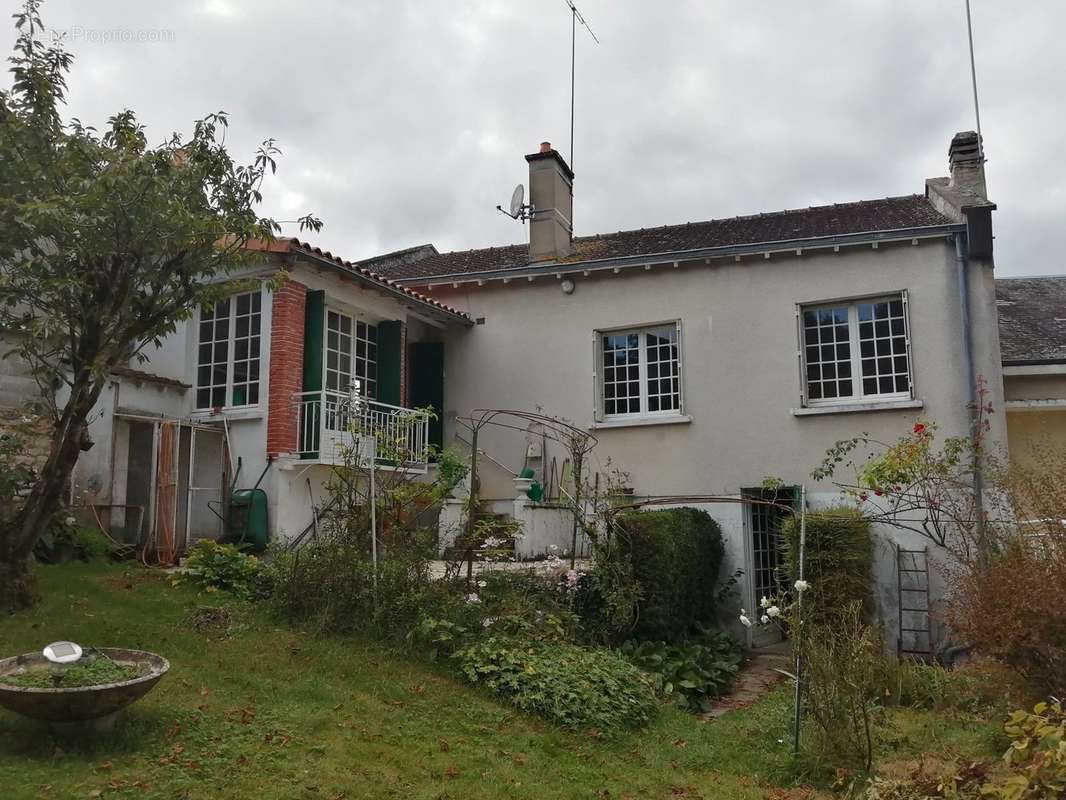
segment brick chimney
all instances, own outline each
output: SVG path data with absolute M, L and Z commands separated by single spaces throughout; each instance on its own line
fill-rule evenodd
M 572 248 L 572 217 L 573 173 L 561 156 L 548 142 L 541 142 L 539 152 L 524 156 L 529 165 L 530 204 L 534 207 L 530 225 L 529 257 L 531 262 L 559 260 L 569 255 Z
M 982 154 L 978 134 L 973 131 L 955 133 L 949 148 L 949 160 L 950 174 L 949 187 L 957 192 L 970 194 L 976 199 L 987 201 L 987 195 Z

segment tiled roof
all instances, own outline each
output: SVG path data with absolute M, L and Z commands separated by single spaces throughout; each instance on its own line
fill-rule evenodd
M 1066 361 L 1066 276 L 1044 276 L 1040 277 L 997 279 L 996 286 L 1001 354 L 1004 363 Z
M 192 387 L 190 385 L 179 380 L 158 375 L 141 370 L 119 365 L 112 368 L 111 373 L 120 377 L 124 377 L 139 382 L 146 382 L 155 384 L 184 391 Z
M 328 261 L 372 283 L 388 289 L 395 293 L 404 295 L 417 302 L 432 307 L 469 323 L 468 315 L 421 293 L 395 282 L 393 275 L 385 276 L 361 264 L 345 260 L 329 252 L 293 237 L 283 237 L 270 242 L 260 241 L 247 242 L 246 247 L 250 249 L 278 253 L 304 254 Z M 394 263 L 403 263 L 404 258 L 394 258 L 408 251 L 398 251 L 394 253 L 372 259 L 362 263 L 368 264 L 389 263 L 389 258 L 394 259 Z M 423 245 L 415 248 L 409 248 L 410 252 L 436 252 L 432 245 Z
M 581 237 L 575 237 L 573 251 L 564 263 L 675 253 L 704 248 L 777 242 L 951 224 L 951 220 L 937 212 L 923 195 L 904 196 L 723 219 Z M 517 269 L 528 266 L 528 248 L 525 244 L 445 253 L 406 263 L 392 264 L 383 268 L 390 277 L 410 282 L 415 279 Z

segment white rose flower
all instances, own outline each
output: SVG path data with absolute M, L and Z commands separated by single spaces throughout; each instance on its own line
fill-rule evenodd
M 763 625 L 768 624 L 770 621 L 770 617 L 765 614 L 761 616 L 761 620 L 760 620 Z
M 67 516 L 64 521 L 67 526 L 73 526 L 76 522 L 75 517 L 71 516 Z
M 770 607 L 766 609 L 766 615 L 771 618 L 775 618 L 781 615 L 781 611 L 779 607 L 775 605 L 771 605 Z
M 482 603 L 479 597 L 476 593 L 472 593 L 467 595 L 465 599 L 467 604 L 475 605 Z
M 752 623 L 750 619 L 745 615 L 741 614 L 739 618 L 740 622 L 746 627 L 751 627 Z
M 760 607 L 764 609 L 768 608 L 772 603 L 770 599 L 764 596 L 760 601 Z
M 794 585 L 795 590 L 800 593 L 806 591 L 809 587 L 809 583 L 806 581 L 801 579 L 796 581 Z
M 479 580 L 476 585 L 480 588 L 486 588 L 487 586 L 487 582 L 483 580 Z

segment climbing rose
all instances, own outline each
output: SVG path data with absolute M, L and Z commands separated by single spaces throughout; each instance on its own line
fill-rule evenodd
M 761 620 L 762 624 L 767 624 L 771 621 L 770 620 L 769 616 L 765 615 L 762 615 Z
M 760 607 L 764 609 L 768 608 L 772 603 L 769 598 L 763 596 L 760 601 Z
M 919 422 L 914 425 L 913 430 L 914 434 L 920 435 L 924 433 L 926 429 L 925 424 Z
M 767 615 L 772 618 L 780 616 L 781 612 L 780 608 L 775 605 L 771 605 L 766 611 Z
M 809 587 L 809 583 L 804 580 L 797 580 L 794 585 L 795 590 L 800 593 L 805 592 Z
M 740 622 L 746 627 L 751 627 L 753 622 L 747 617 L 744 609 L 741 609 L 741 613 L 739 617 Z

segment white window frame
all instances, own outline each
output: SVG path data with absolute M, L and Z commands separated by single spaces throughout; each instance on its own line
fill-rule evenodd
M 243 410 L 260 408 L 264 401 L 264 370 L 266 337 L 264 336 L 265 304 L 262 288 L 236 293 L 223 300 L 229 301 L 229 310 L 227 328 L 226 380 L 223 410 Z M 258 295 L 260 304 L 258 312 L 259 326 L 257 336 L 259 341 L 258 368 L 258 375 L 255 381 L 247 380 L 240 383 L 244 386 L 257 385 L 257 399 L 255 403 L 233 404 L 234 379 L 237 337 L 236 332 L 237 303 L 238 297 Z M 200 407 L 198 397 L 200 390 L 214 388 L 217 384 L 200 385 L 199 374 L 201 366 L 199 355 L 201 344 L 200 332 L 203 314 L 202 305 L 196 312 L 196 343 L 194 353 L 194 388 L 193 405 L 196 412 L 209 412 L 220 407 L 211 405 Z M 240 361 L 250 361 L 249 356 Z M 241 338 L 251 339 L 250 335 Z M 212 367 L 217 363 L 212 360 Z M 217 340 L 212 339 L 212 345 Z
M 596 422 L 617 422 L 682 418 L 685 412 L 684 385 L 684 364 L 682 327 L 680 319 L 596 329 L 592 335 L 595 362 L 594 383 L 596 393 L 595 416 Z M 604 384 L 605 369 L 602 338 L 608 335 L 633 334 L 639 334 L 639 351 L 638 369 L 640 412 L 634 412 L 607 414 Z M 676 330 L 678 355 L 677 366 L 678 394 L 678 408 L 654 411 L 648 411 L 647 334 L 657 329 L 672 327 Z
M 915 399 L 915 386 L 908 298 L 907 290 L 893 292 L 800 304 L 796 304 L 797 346 L 797 355 L 802 406 L 810 408 L 857 405 Z M 863 390 L 862 360 L 859 331 L 858 305 L 901 300 L 903 310 L 904 336 L 908 383 L 908 391 L 884 393 L 878 392 L 866 394 Z M 805 326 L 803 316 L 804 312 L 837 309 L 846 306 L 848 313 L 849 350 L 851 367 L 852 396 L 814 399 L 809 397 L 809 385 L 807 373 Z
M 323 322 L 322 385 L 324 389 L 328 386 L 329 334 L 329 316 L 331 312 L 339 316 L 348 318 L 351 323 L 351 349 L 349 355 L 349 381 L 360 381 L 360 394 L 376 401 L 377 395 L 379 362 L 378 357 L 376 335 L 377 321 L 373 321 L 351 310 L 332 304 L 326 303 Z M 357 357 L 358 341 L 366 341 L 368 348 L 371 343 L 369 339 L 360 339 L 358 332 L 359 324 L 375 330 L 375 340 L 373 344 L 375 348 L 374 359 Z M 374 364 L 375 374 L 372 380 L 373 392 L 368 392 L 368 385 L 371 379 L 358 376 L 356 366 L 358 361 Z M 342 387 L 332 391 L 346 392 L 348 387 Z

